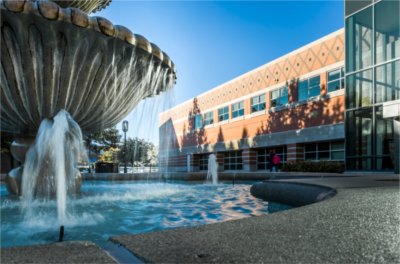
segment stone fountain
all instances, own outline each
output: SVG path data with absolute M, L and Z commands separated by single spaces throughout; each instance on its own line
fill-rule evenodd
M 85 153 L 82 143 L 82 133 L 89 133 L 116 125 L 144 98 L 156 95 L 172 87 L 176 78 L 174 65 L 167 55 L 154 44 L 147 41 L 143 36 L 133 33 L 125 27 L 113 24 L 105 18 L 87 15 L 105 7 L 112 0 L 62 1 L 11 1 L 0 1 L 1 15 L 1 110 L 1 131 L 14 134 L 15 139 L 11 147 L 11 154 L 24 165 L 11 171 L 6 178 L 7 187 L 10 193 L 24 196 L 28 199 L 38 196 L 54 196 L 57 192 L 57 199 L 65 199 L 65 192 L 72 193 L 79 191 L 81 179 L 80 173 L 75 167 L 78 161 L 84 159 Z M 65 184 L 63 197 L 58 198 L 59 187 Z

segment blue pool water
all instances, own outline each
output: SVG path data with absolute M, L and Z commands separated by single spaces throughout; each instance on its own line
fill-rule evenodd
M 181 182 L 165 183 L 86 181 L 82 186 L 80 196 L 68 200 L 68 213 L 65 225 L 65 240 L 90 240 L 100 245 L 105 244 L 109 237 L 122 234 L 134 234 L 179 227 L 206 224 L 266 214 L 287 209 L 289 206 L 265 202 L 252 196 L 250 192 L 251 184 L 220 184 L 216 185 L 185 183 Z M 9 196 L 4 185 L 1 185 L 1 247 L 40 244 L 58 241 L 59 225 L 57 219 L 56 202 L 35 201 L 35 216 L 25 220 L 21 212 L 21 203 L 18 198 Z

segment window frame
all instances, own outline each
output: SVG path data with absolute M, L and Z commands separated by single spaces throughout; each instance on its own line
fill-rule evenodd
M 315 162 L 324 161 L 345 161 L 345 145 L 344 141 L 325 141 L 321 142 L 315 142 L 305 143 L 303 148 L 304 158 L 305 161 L 311 161 Z M 343 152 L 342 159 L 333 159 L 332 157 L 334 152 L 335 153 L 340 153 L 338 152 Z M 320 145 L 323 144 L 329 144 L 329 148 L 320 150 Z M 336 143 L 340 143 L 342 144 L 342 148 L 332 148 L 333 144 L 338 144 Z M 320 157 L 322 153 L 329 153 L 329 157 L 328 159 Z M 306 150 L 307 146 L 314 146 L 314 150 L 308 151 Z M 312 156 L 310 155 L 315 155 L 315 158 L 307 158 L 307 156 Z
M 282 165 L 287 163 L 287 146 L 285 145 L 279 145 L 281 146 L 276 146 L 260 148 L 255 149 L 256 151 L 256 162 L 257 170 L 269 170 L 269 156 L 270 150 L 274 149 L 276 154 L 280 157 L 281 163 L 280 161 L 279 167 L 283 166 Z
M 238 150 L 234 151 L 230 151 L 224 152 L 224 170 L 243 170 L 243 150 Z M 230 162 L 233 161 L 235 162 Z
M 207 171 L 208 169 L 208 162 L 209 154 L 203 154 L 199 156 L 199 171 Z
M 250 107 L 251 113 L 254 113 L 265 110 L 266 108 L 266 94 L 264 93 L 259 95 L 258 95 L 251 98 L 250 101 Z M 257 104 L 256 102 L 255 104 L 253 101 L 256 97 L 258 100 Z M 262 101 L 259 99 L 263 96 L 264 97 L 263 101 Z M 263 106 L 263 108 L 261 110 L 260 107 L 262 104 Z M 254 110 L 253 107 L 256 108 L 258 109 L 256 110 Z
M 341 66 L 341 67 L 334 69 L 331 70 L 326 73 L 326 83 L 327 81 L 326 87 L 327 93 L 329 93 L 340 90 L 345 88 L 345 77 L 344 66 Z M 329 80 L 329 74 L 335 71 L 339 71 L 339 78 L 333 79 L 334 80 Z M 339 88 L 334 90 L 331 90 L 331 92 L 328 85 L 336 82 L 339 81 Z
M 288 86 L 284 86 L 270 91 L 270 108 L 282 106 L 288 104 L 289 97 L 288 94 Z M 273 98 L 273 94 L 274 92 L 278 92 L 278 97 Z M 285 101 L 281 100 L 286 96 Z M 286 94 L 282 92 L 286 90 Z M 275 105 L 272 104 L 275 102 Z M 283 103 L 284 102 L 286 103 Z
M 218 122 L 222 122 L 228 120 L 229 120 L 229 106 L 225 106 L 218 109 Z M 222 110 L 222 114 L 221 112 Z
M 210 125 L 214 123 L 214 118 L 213 113 L 214 115 L 213 111 L 209 111 L 209 112 L 204 113 L 204 126 Z
M 203 128 L 203 116 L 202 114 L 198 114 L 194 116 L 194 128 L 195 130 Z M 198 127 L 198 123 L 201 123 L 200 127 L 199 125 Z M 200 121 L 197 119 L 200 118 Z
M 244 101 L 239 101 L 241 102 L 238 102 L 231 104 L 231 113 L 232 119 L 237 118 L 243 116 L 244 116 Z M 235 110 L 235 108 L 236 106 L 239 108 Z
M 298 102 L 310 100 L 308 99 L 315 97 L 322 95 L 321 94 L 321 76 L 318 74 L 299 81 L 298 90 Z M 311 80 L 317 78 L 319 78 L 319 84 L 318 82 L 319 89 L 319 93 L 315 95 L 310 95 L 312 89 L 316 87 L 316 85 L 311 86 Z M 300 92 L 301 83 L 304 83 L 307 82 L 307 97 L 305 98 L 300 98 L 301 93 Z

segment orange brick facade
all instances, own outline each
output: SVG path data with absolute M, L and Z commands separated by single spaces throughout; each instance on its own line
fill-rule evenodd
M 234 160 L 241 164 L 238 168 L 245 171 L 253 171 L 262 169 L 262 148 L 278 148 L 283 149 L 284 163 L 304 159 L 305 143 L 344 141 L 343 125 L 345 108 L 344 99 L 344 90 L 340 89 L 328 93 L 327 86 L 327 72 L 343 67 L 344 61 L 344 30 L 340 30 L 234 79 L 175 107 L 165 112 L 160 115 L 160 164 L 162 168 L 179 171 L 198 171 L 206 156 L 210 153 L 216 153 L 220 166 L 220 170 L 224 170 L 224 163 Z M 319 94 L 306 99 L 299 102 L 299 83 L 304 79 L 319 76 Z M 282 87 L 287 87 L 287 103 L 273 108 L 270 92 Z M 251 98 L 265 94 L 265 110 L 251 113 Z M 232 103 L 243 102 L 244 115 L 232 119 Z M 229 110 L 229 119 L 218 122 L 218 109 L 226 106 Z M 213 124 L 204 125 L 204 114 L 210 112 L 213 116 Z M 202 115 L 203 126 L 196 128 L 195 121 L 195 115 Z M 240 154 L 226 154 L 227 152 L 240 150 Z M 225 165 L 228 169 L 233 168 Z

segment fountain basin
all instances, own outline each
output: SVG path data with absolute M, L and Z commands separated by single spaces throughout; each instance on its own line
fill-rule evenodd
M 77 8 L 63 8 L 52 2 L 44 1 L 35 2 L 25 1 L 2 1 L 0 5 L 1 11 L 1 112 L 1 130 L 18 135 L 34 135 L 43 119 L 52 118 L 62 109 L 66 110 L 81 127 L 84 132 L 98 131 L 118 123 L 144 98 L 155 95 L 171 87 L 175 80 L 175 66 L 166 54 L 155 45 L 149 42 L 142 36 L 134 34 L 122 26 L 114 25 L 103 17 L 90 17 Z
M 65 222 L 65 240 L 90 240 L 99 245 L 103 245 L 109 237 L 122 234 L 134 234 L 186 226 L 194 226 L 238 219 L 251 216 L 262 215 L 289 208 L 291 207 L 265 202 L 250 195 L 250 184 L 198 184 L 179 182 L 135 182 L 85 181 L 81 189 L 81 195 L 68 200 L 69 213 Z M 1 243 L 3 247 L 49 243 L 58 239 L 58 227 L 55 201 L 42 201 L 38 198 L 32 205 L 37 214 L 25 220 L 19 212 L 21 201 L 8 195 L 5 188 L 1 185 L 1 202 L 2 230 Z
M 86 1 L 78 0 L 70 0 L 66 1 L 60 0 L 51 0 L 63 7 L 73 7 L 78 8 L 86 13 L 90 13 L 99 11 L 109 5 L 109 3 L 113 0 L 84 0 Z

